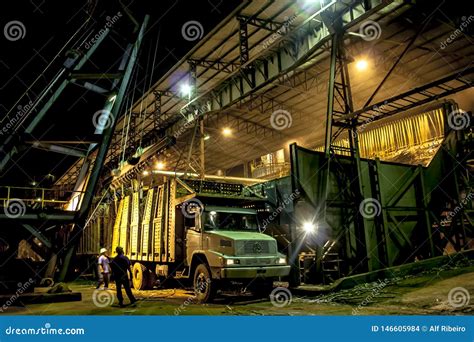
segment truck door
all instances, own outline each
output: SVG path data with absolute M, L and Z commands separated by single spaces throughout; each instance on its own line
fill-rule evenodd
M 193 217 L 185 217 L 184 222 L 185 222 L 186 236 L 186 258 L 188 265 L 190 265 L 194 251 L 202 249 L 202 236 L 200 224 L 199 215 L 197 214 Z

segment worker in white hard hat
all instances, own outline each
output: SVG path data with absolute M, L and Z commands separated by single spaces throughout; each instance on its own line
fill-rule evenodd
M 109 281 L 110 273 L 110 261 L 107 254 L 107 249 L 105 248 L 101 248 L 100 251 L 100 255 L 98 259 L 98 263 L 99 279 L 97 284 L 96 289 L 99 289 L 102 284 L 104 284 L 104 286 L 103 290 L 108 290 Z

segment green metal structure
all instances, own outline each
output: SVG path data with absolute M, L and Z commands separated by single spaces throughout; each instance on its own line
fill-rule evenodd
M 365 264 L 372 271 L 445 254 L 448 245 L 456 250 L 463 250 L 472 236 L 471 201 L 471 187 L 468 168 L 465 164 L 451 161 L 468 159 L 469 149 L 465 147 L 471 140 L 466 132 L 446 130 L 446 138 L 428 166 L 402 164 L 374 159 L 361 159 L 361 182 L 366 185 L 363 189 L 363 198 L 356 212 L 347 209 L 346 192 L 352 180 L 340 174 L 351 167 L 351 157 L 334 154 L 329 164 L 326 154 L 306 149 L 295 144 L 290 146 L 292 169 L 292 191 L 299 194 L 294 206 L 292 233 L 298 247 L 309 237 L 301 230 L 302 222 L 311 220 L 318 228 L 312 240 L 312 247 L 316 252 L 316 268 L 323 278 L 325 270 L 338 272 L 338 277 L 366 271 Z M 352 214 L 364 221 L 363 241 L 355 224 L 356 218 Z M 332 255 L 339 261 L 336 268 L 325 268 L 325 262 L 330 263 Z M 453 103 L 446 102 L 443 109 L 446 115 L 454 110 Z M 325 215 L 311 215 L 320 212 L 325 204 Z

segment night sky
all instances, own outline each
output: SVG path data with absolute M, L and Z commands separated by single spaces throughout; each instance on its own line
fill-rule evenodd
M 0 129 L 17 113 L 35 99 L 57 72 L 64 59 L 65 52 L 59 55 L 56 61 L 48 71 L 43 73 L 47 65 L 51 62 L 74 32 L 90 17 L 87 27 L 101 27 L 120 11 L 122 15 L 120 19 L 130 22 L 117 1 L 78 1 L 20 0 L 2 3 L 0 22 L 2 33 L 0 37 L 0 75 L 1 79 L 0 92 L 0 116 L 3 120 Z M 122 1 L 140 23 L 146 13 L 150 15 L 150 21 L 141 50 L 139 59 L 137 81 L 133 83 L 135 99 L 157 80 L 200 40 L 191 41 L 183 38 L 181 30 L 184 24 L 190 21 L 198 21 L 203 27 L 203 37 L 242 2 L 235 0 L 222 0 L 178 1 L 174 0 L 146 1 Z M 74 86 L 68 86 L 67 90 L 51 109 L 48 118 L 36 130 L 33 139 L 51 140 L 58 139 L 81 139 L 91 133 L 90 118 L 84 114 L 99 110 L 104 102 L 103 97 L 96 94 L 89 94 L 86 101 L 82 96 L 86 90 Z M 29 148 L 15 156 L 0 175 L 0 185 L 29 185 L 32 181 L 41 182 L 45 175 L 52 174 L 58 177 L 71 165 L 75 158 Z M 131 26 L 123 22 L 113 28 L 117 30 L 114 42 L 107 45 L 94 56 L 93 65 L 88 66 L 87 71 L 105 70 L 117 64 L 117 50 L 130 32 Z M 12 133 L 10 129 L 4 129 L 0 137 L 1 143 Z M 38 78 L 37 84 L 27 92 L 28 87 Z M 13 107 L 14 110 L 7 119 L 6 114 Z M 152 59 L 157 51 L 154 66 Z M 26 96 L 16 103 L 26 91 Z

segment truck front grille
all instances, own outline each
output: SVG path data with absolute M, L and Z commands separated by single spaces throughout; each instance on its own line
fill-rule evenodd
M 262 240 L 264 241 L 257 241 L 251 240 L 249 241 L 239 241 L 236 244 L 236 255 L 259 255 L 272 254 L 276 254 L 276 245 L 271 241 Z
M 273 257 L 269 258 L 268 257 L 266 258 L 244 258 L 240 260 L 241 265 L 244 266 L 256 266 L 269 265 L 273 265 L 275 260 Z

